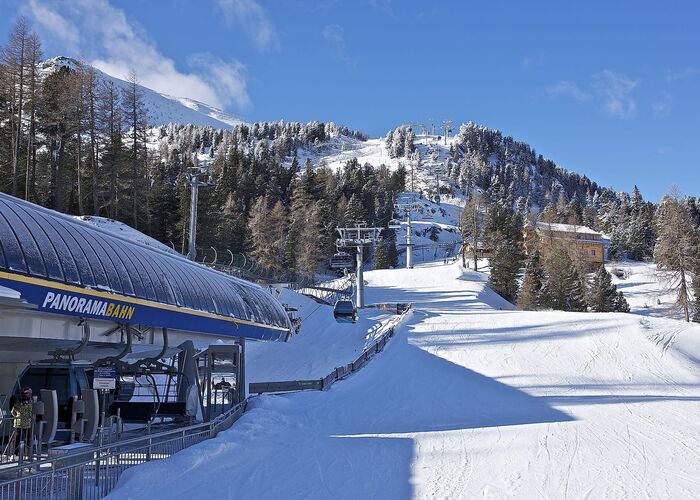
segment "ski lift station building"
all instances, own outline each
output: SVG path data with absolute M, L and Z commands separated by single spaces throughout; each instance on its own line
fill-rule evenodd
M 106 359 L 165 358 L 167 348 L 189 340 L 195 345 L 230 344 L 245 345 L 244 340 L 286 341 L 292 328 L 287 312 L 277 300 L 259 286 L 187 260 L 183 256 L 140 243 L 48 209 L 0 193 L 0 394 L 10 395 L 20 375 L 29 364 L 60 358 L 91 363 Z

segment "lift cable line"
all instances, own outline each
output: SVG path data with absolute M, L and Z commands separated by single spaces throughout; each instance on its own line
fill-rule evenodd
M 364 247 L 370 245 L 376 245 L 381 239 L 381 232 L 383 228 L 372 227 L 368 227 L 364 224 L 356 224 L 358 225 L 347 227 L 342 227 L 335 228 L 340 237 L 336 240 L 336 246 L 340 249 L 349 249 L 354 248 L 356 252 L 356 304 L 357 308 L 364 308 L 364 302 L 363 260 L 364 252 Z

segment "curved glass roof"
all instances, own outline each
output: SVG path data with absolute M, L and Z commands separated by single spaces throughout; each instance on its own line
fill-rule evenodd
M 65 215 L 4 194 L 0 192 L 0 271 L 37 277 L 62 283 L 238 319 L 286 329 L 291 328 L 286 312 L 276 299 L 259 286 L 192 262 L 178 254 L 170 253 L 133 241 Z

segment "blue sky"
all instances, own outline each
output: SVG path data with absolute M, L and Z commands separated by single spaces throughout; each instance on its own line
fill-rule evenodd
M 657 200 L 675 183 L 685 194 L 700 195 L 700 170 L 695 149 L 700 128 L 700 38 L 696 25 L 700 15 L 700 3 L 689 1 L 596 1 L 576 2 L 544 1 L 439 2 L 385 0 L 321 1 L 261 0 L 164 1 L 90 0 L 0 0 L 0 12 L 25 13 L 43 37 L 46 56 L 61 54 L 81 56 L 118 77 L 134 67 L 144 83 L 156 90 L 206 100 L 248 120 L 332 120 L 377 136 L 401 123 L 452 120 L 456 122 L 476 121 L 531 144 L 541 154 L 604 185 L 627 191 L 636 183 L 647 198 Z M 0 18 L 0 36 L 5 39 L 15 15 Z

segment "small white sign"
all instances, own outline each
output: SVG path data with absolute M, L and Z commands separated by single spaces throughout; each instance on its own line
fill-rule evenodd
M 93 389 L 98 389 L 111 390 L 115 389 L 116 385 L 116 380 L 113 378 L 93 378 Z
M 112 390 L 116 388 L 117 368 L 109 366 L 107 367 L 95 367 L 94 370 L 93 389 Z

